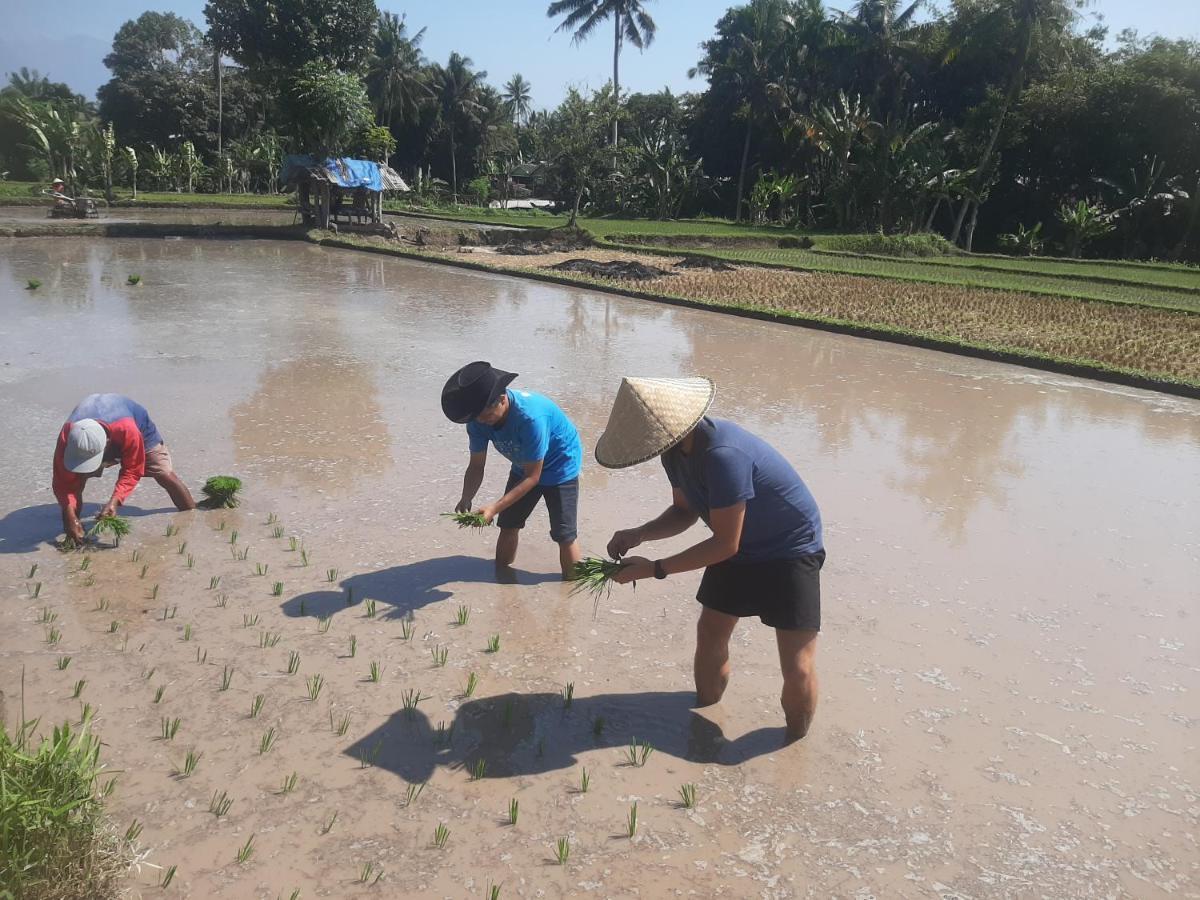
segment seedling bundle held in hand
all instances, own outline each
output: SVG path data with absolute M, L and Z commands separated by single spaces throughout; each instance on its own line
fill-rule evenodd
M 442 516 L 450 518 L 460 528 L 481 528 L 489 526 L 491 524 L 482 514 L 470 512 L 455 512 L 451 513 L 443 513 Z
M 575 583 L 570 594 L 585 593 L 590 594 L 594 600 L 593 618 L 597 615 L 600 601 L 611 593 L 613 576 L 623 568 L 624 564 L 618 561 L 591 557 L 586 557 L 575 564 L 572 573 L 572 579 Z

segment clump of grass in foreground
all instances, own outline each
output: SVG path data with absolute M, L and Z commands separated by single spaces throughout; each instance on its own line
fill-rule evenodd
M 242 486 L 241 480 L 232 476 L 215 476 L 208 479 L 201 490 L 206 498 L 201 504 L 209 509 L 224 508 L 234 508 L 238 506 L 240 501 L 236 495 Z
M 441 516 L 450 518 L 460 528 L 482 528 L 490 525 L 483 515 L 478 513 L 458 512 L 444 513 Z
M 98 788 L 100 740 L 83 728 L 74 730 L 67 724 L 55 728 L 52 737 L 30 747 L 33 722 L 12 735 L 0 724 L 0 779 L 4 786 L 0 817 L 3 852 L 0 856 L 0 884 L 5 895 L 36 900 L 52 898 L 114 898 L 121 876 L 128 869 L 130 849 L 103 816 L 102 790 Z
M 111 536 L 114 546 L 119 546 L 121 538 L 130 532 L 131 528 L 128 518 L 114 516 L 100 516 L 86 534 L 86 538 L 96 538 L 101 535 L 106 534 Z

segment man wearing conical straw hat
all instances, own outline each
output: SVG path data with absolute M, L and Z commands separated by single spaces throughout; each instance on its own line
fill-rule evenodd
M 817 704 L 815 652 L 820 623 L 819 573 L 825 557 L 820 513 L 812 494 L 786 459 L 769 444 L 734 423 L 706 415 L 716 393 L 709 378 L 624 378 L 621 384 L 605 430 L 594 451 L 598 462 L 607 468 L 622 468 L 660 457 L 673 491 L 672 504 L 658 517 L 640 526 L 615 532 L 607 548 L 610 555 L 626 563 L 613 579 L 622 584 L 653 577 L 658 579 L 701 568 L 705 571 L 696 597 L 703 608 L 698 621 L 694 668 L 698 705 L 712 705 L 720 700 L 730 679 L 729 640 L 740 618 L 756 616 L 775 629 L 783 679 L 782 701 L 789 743 L 806 735 Z M 644 543 L 669 538 L 685 531 L 701 518 L 713 534 L 678 554 L 653 561 L 625 554 Z

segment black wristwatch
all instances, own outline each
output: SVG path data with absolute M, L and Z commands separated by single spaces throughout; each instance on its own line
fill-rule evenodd
M 667 574 L 663 568 L 661 559 L 654 562 L 654 577 L 659 580 L 667 578 Z

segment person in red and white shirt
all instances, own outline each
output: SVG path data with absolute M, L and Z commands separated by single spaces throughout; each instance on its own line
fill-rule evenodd
M 62 510 L 63 527 L 67 537 L 77 542 L 83 540 L 84 530 L 81 524 L 84 488 L 88 479 L 102 475 L 104 469 L 114 465 L 120 466 L 117 482 L 110 498 L 101 509 L 99 516 L 114 515 L 146 474 L 163 486 L 178 510 L 194 509 L 196 504 L 189 490 L 174 471 L 170 455 L 160 433 L 144 407 L 120 394 L 94 394 L 85 398 L 72 412 L 60 431 L 53 458 L 53 490 Z

